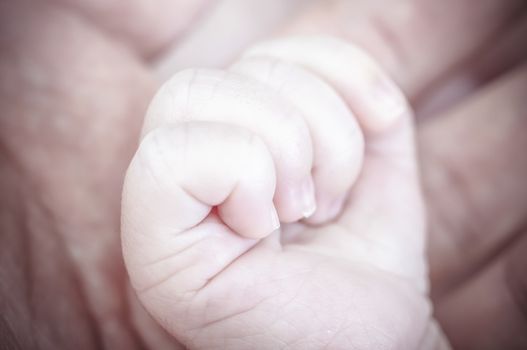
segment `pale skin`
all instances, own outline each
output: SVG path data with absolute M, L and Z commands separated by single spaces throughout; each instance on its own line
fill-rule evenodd
M 16 1 L 1 3 L 0 69 L 2 74 L 0 131 L 1 145 L 0 339 L 3 346 L 15 348 L 174 348 L 178 342 L 153 322 L 129 290 L 118 239 L 121 186 L 125 171 L 135 150 L 146 107 L 158 88 L 150 61 L 165 51 L 172 38 L 186 36 L 180 30 L 184 21 L 191 27 L 196 14 L 202 12 L 197 1 L 162 3 L 148 2 L 104 3 L 65 1 L 33 2 Z M 474 2 L 468 1 L 397 1 L 411 12 L 409 18 L 390 16 L 383 1 L 322 1 L 320 10 L 304 13 L 281 36 L 310 33 L 336 35 L 367 50 L 419 109 L 438 81 L 475 79 L 471 98 L 443 101 L 437 117 L 416 127 L 430 225 L 429 256 L 435 311 L 452 344 L 463 349 L 525 349 L 525 315 L 521 306 L 525 289 L 525 231 L 527 166 L 524 155 L 526 69 L 520 63 L 525 51 L 521 0 Z M 415 339 L 420 330 L 411 329 L 411 334 L 396 339 Z M 320 286 L 330 287 L 322 283 L 330 274 L 320 273 Z M 386 24 L 384 35 L 379 37 L 379 24 Z M 481 91 L 478 80 L 490 84 Z M 215 46 L 227 50 L 224 42 Z M 351 193 L 358 184 L 353 182 Z
M 146 117 L 142 141 L 126 175 L 123 195 L 122 234 L 124 258 L 134 287 L 147 310 L 186 347 L 201 349 L 254 347 L 268 350 L 283 347 L 295 349 L 346 348 L 371 349 L 448 348 L 432 322 L 430 304 L 427 298 L 427 277 L 424 252 L 425 218 L 419 179 L 411 110 L 402 93 L 375 62 L 359 49 L 333 37 L 289 37 L 254 46 L 226 71 L 188 70 L 167 81 L 153 100 Z

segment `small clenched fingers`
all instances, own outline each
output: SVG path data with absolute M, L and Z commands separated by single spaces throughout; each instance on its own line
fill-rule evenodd
M 177 74 L 165 84 L 155 97 L 148 111 L 143 132 L 146 133 L 158 127 L 190 121 L 209 121 L 238 126 L 247 129 L 259 136 L 267 146 L 273 158 L 277 174 L 276 194 L 274 199 L 281 222 L 292 222 L 310 216 L 316 209 L 314 184 L 311 173 L 313 162 L 313 153 L 311 136 L 303 117 L 297 109 L 275 91 L 267 86 L 255 80 L 233 72 L 210 70 L 188 70 Z M 229 157 L 228 153 L 221 157 Z
M 145 136 L 129 167 L 124 185 L 122 222 L 124 255 L 136 289 L 143 292 L 171 277 L 170 289 L 175 282 L 174 291 L 183 293 L 199 288 L 201 283 L 252 246 L 257 240 L 267 236 L 279 227 L 279 221 L 273 202 L 276 177 L 273 159 L 266 146 L 260 138 L 251 132 L 237 127 L 212 122 L 191 122 L 158 128 Z
M 324 235 L 297 238 L 304 245 L 308 242 L 316 249 L 323 249 L 325 254 L 348 256 L 352 255 L 368 263 L 422 280 L 424 266 L 414 263 L 423 256 L 425 226 L 416 155 L 412 111 L 404 95 L 377 63 L 359 48 L 337 38 L 317 36 L 313 37 L 293 37 L 281 38 L 262 43 L 248 49 L 242 57 L 242 62 L 257 59 L 275 60 L 286 64 L 299 66 L 328 83 L 345 102 L 347 107 L 357 119 L 364 137 L 364 158 L 361 163 L 360 176 L 354 183 L 337 221 L 351 233 L 360 232 L 360 235 L 349 234 L 347 240 L 337 244 Z M 368 245 L 375 241 L 382 248 L 373 250 Z M 317 161 L 317 151 L 315 147 L 315 165 Z M 313 136 L 314 144 L 317 145 L 317 137 Z M 387 253 L 387 246 L 394 247 Z
M 318 76 L 299 66 L 276 59 L 261 57 L 249 57 L 234 64 L 230 69 L 255 79 L 272 88 L 297 108 L 304 118 L 309 128 L 313 141 L 314 159 L 312 172 L 316 190 L 317 209 L 313 216 L 307 220 L 312 223 L 320 223 L 334 219 L 340 213 L 347 194 L 361 171 L 364 149 L 364 138 L 355 117 L 347 106 L 345 102 L 333 88 Z

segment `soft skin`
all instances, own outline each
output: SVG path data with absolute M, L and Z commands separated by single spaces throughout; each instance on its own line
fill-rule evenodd
M 159 87 L 151 59 L 163 57 L 153 54 L 179 44 L 171 39 L 195 32 L 207 48 L 225 51 L 223 56 L 207 50 L 191 49 L 196 57 L 184 56 L 190 62 L 210 62 L 226 55 L 236 57 L 240 52 L 229 48 L 244 46 L 228 33 L 220 37 L 228 41 L 208 40 L 194 20 L 183 34 L 177 18 L 187 18 L 179 1 L 169 1 L 174 10 L 154 5 L 154 1 L 15 1 L 0 2 L 0 347 L 11 349 L 143 349 L 172 349 L 178 345 L 150 317 L 129 291 L 129 283 L 123 266 L 119 237 L 120 203 L 124 173 L 136 148 L 146 107 Z M 527 31 L 524 0 L 418 0 L 399 0 L 390 3 L 404 8 L 395 17 L 384 1 L 315 0 L 321 10 L 300 13 L 289 33 L 329 33 L 364 47 L 389 72 L 417 108 L 419 118 L 433 107 L 435 117 L 421 121 L 417 130 L 424 187 L 430 221 L 428 250 L 434 307 L 439 320 L 454 347 L 464 349 L 523 349 L 527 348 L 525 306 L 527 185 L 526 141 L 527 80 L 525 39 Z M 262 11 L 245 11 L 243 22 L 252 25 L 263 18 Z M 248 66 L 264 64 L 256 58 Z M 257 2 L 264 7 L 273 2 Z M 219 26 L 208 26 L 217 33 Z M 197 11 L 205 15 L 210 8 Z
M 278 39 L 252 47 L 229 71 L 185 71 L 168 81 L 153 100 L 146 117 L 144 137 L 126 175 L 123 196 L 122 244 L 130 279 L 146 309 L 179 341 L 191 349 L 289 348 L 294 349 L 438 349 L 449 348 L 431 320 L 431 307 L 427 297 L 427 275 L 424 250 L 425 212 L 421 195 L 411 110 L 402 94 L 370 57 L 361 50 L 335 38 L 310 36 Z M 333 98 L 319 99 L 318 115 L 307 113 L 302 101 L 316 99 L 324 93 Z M 307 225 L 299 220 L 318 214 L 318 227 Z M 260 56 L 265 63 L 250 66 L 247 61 Z M 303 90 L 302 98 L 290 99 L 290 95 Z M 322 117 L 327 128 L 316 127 Z M 291 64 L 289 71 L 279 68 Z M 340 127 L 343 133 L 331 132 Z M 334 113 L 339 106 L 341 115 Z

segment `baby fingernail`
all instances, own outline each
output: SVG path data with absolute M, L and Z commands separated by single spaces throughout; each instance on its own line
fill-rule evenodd
M 298 220 L 302 218 L 306 218 L 310 217 L 314 213 L 316 209 L 315 190 L 313 181 L 310 175 L 303 180 L 289 187 L 287 196 L 289 205 L 295 216 L 294 220 Z M 297 216 L 301 214 L 301 217 Z
M 346 199 L 346 196 L 344 196 L 336 199 L 328 206 L 327 211 L 327 217 L 331 219 L 333 219 L 339 215 Z
M 270 220 L 271 232 L 277 230 L 280 226 L 280 222 L 279 217 L 275 208 L 273 204 L 271 207 L 270 216 Z
M 316 211 L 316 207 L 315 190 L 313 181 L 310 175 L 302 182 L 297 190 L 298 191 L 295 196 L 297 202 L 297 206 L 301 209 L 301 212 L 304 218 L 310 217 Z
M 371 89 L 370 94 L 371 103 L 377 118 L 383 125 L 390 124 L 395 121 L 405 113 L 407 109 L 407 102 L 404 96 L 397 86 L 390 80 L 386 77 L 379 77 L 374 79 Z
M 329 198 L 325 196 L 321 195 L 318 199 L 318 204 L 316 213 L 312 216 L 308 222 L 314 224 L 318 224 L 325 223 L 334 219 L 339 216 L 341 212 L 345 202 L 347 198 L 347 195 L 342 196 L 337 198 Z

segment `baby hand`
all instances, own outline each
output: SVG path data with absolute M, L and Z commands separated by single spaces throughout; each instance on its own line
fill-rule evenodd
M 324 347 L 372 349 L 385 348 L 412 349 L 437 340 L 426 295 L 426 272 L 424 254 L 424 214 L 417 173 L 411 114 L 403 95 L 383 72 L 362 50 L 329 36 L 277 39 L 254 47 L 226 71 L 192 70 L 181 72 L 164 85 L 154 99 L 146 116 L 142 141 L 128 171 L 123 192 L 122 236 L 125 259 L 132 282 L 147 310 L 178 340 L 190 348 L 245 348 L 272 349 L 284 346 L 303 349 Z

